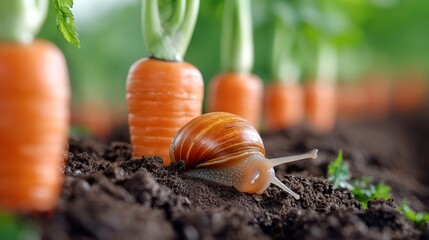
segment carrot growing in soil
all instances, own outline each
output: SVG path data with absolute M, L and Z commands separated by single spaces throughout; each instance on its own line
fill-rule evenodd
M 273 77 L 271 82 L 267 85 L 265 90 L 264 113 L 264 123 L 265 129 L 270 131 L 287 128 L 302 122 L 304 119 L 304 95 L 302 86 L 298 82 L 300 73 L 300 69 L 293 57 L 293 53 L 296 47 L 297 35 L 296 30 L 286 24 L 284 20 L 276 16 L 275 23 L 274 36 L 273 41 L 271 70 Z
M 363 88 L 360 83 L 346 83 L 338 87 L 337 95 L 338 103 L 338 117 L 340 121 L 350 122 L 355 123 L 363 120 L 364 115 L 365 111 L 365 92 Z
M 335 80 L 337 71 L 337 61 L 336 50 L 333 44 L 321 37 L 318 47 L 317 67 L 316 80 L 305 85 L 305 99 L 306 117 L 309 124 L 317 130 L 324 132 L 331 130 L 335 125 L 337 105 Z
M 249 0 L 227 0 L 225 5 L 222 29 L 221 50 L 221 61 L 222 73 L 214 77 L 210 82 L 208 89 L 208 101 L 207 111 L 212 112 L 221 111 L 236 114 L 248 120 L 254 127 L 258 127 L 261 115 L 262 107 L 263 84 L 259 77 L 250 73 L 253 66 L 253 45 L 250 2 Z
M 413 72 L 409 72 L 401 76 L 395 84 L 393 91 L 393 106 L 395 111 L 400 114 L 408 114 L 415 113 L 423 104 L 426 99 L 427 95 L 427 84 L 425 80 L 425 76 L 417 71 Z
M 390 79 L 385 74 L 380 73 L 376 74 L 373 74 L 367 77 L 364 81 L 363 86 L 365 90 L 365 96 L 366 98 L 365 105 L 367 112 L 367 116 L 372 120 L 377 121 L 381 121 L 387 118 L 391 114 L 392 106 L 392 88 Z
M 139 59 L 130 69 L 127 78 L 127 94 L 128 116 L 133 154 L 133 158 L 139 158 L 144 155 L 157 155 L 162 157 L 164 165 L 168 165 L 170 161 L 169 154 L 169 146 L 173 137 L 178 130 L 190 120 L 202 114 L 203 84 L 202 75 L 196 67 L 183 61 L 183 57 L 188 46 L 195 24 L 199 7 L 199 0 L 182 0 L 172 1 L 142 0 L 142 21 L 144 40 L 150 58 Z
M 69 95 L 68 76 L 66 63 L 63 55 L 58 48 L 48 41 L 32 39 L 41 26 L 46 16 L 49 0 L 1 0 L 0 5 L 0 110 L 1 114 L 0 123 L 0 208 L 18 211 L 43 211 L 51 209 L 55 206 L 62 180 L 60 169 L 64 155 L 64 149 L 67 141 L 69 110 L 68 112 Z M 67 15 L 68 23 L 58 20 L 69 33 L 74 33 L 74 27 L 68 24 L 73 22 L 72 15 Z M 57 9 L 65 12 L 70 11 L 68 4 L 58 5 L 60 1 L 56 1 Z
M 363 47 L 365 45 L 361 44 L 361 45 L 355 45 L 343 46 L 339 48 L 339 83 L 337 89 L 337 99 L 338 104 L 337 108 L 338 120 L 344 122 L 356 123 L 364 120 L 366 108 L 365 103 L 366 99 L 365 95 L 365 91 L 360 80 L 362 79 L 362 74 L 365 73 L 370 65 L 368 59 L 370 59 L 367 52 Z

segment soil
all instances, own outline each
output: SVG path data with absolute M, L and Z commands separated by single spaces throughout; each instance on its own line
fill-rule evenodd
M 396 208 L 405 198 L 415 210 L 429 210 L 429 189 L 425 186 L 429 181 L 426 173 L 429 153 L 429 140 L 424 136 L 429 136 L 429 117 L 421 113 L 413 118 L 395 117 L 388 121 L 349 125 L 341 124 L 330 134 L 317 133 L 305 126 L 298 126 L 291 129 L 262 135 L 269 158 L 306 152 L 314 147 L 319 149 L 319 158 L 276 168 L 277 177 L 302 197 L 299 201 L 273 185 L 260 195 L 239 193 L 234 189 L 209 182 L 185 177 L 182 173 L 184 163 L 180 162 L 163 168 L 161 158 L 154 156 L 131 160 L 130 146 L 123 131 L 118 131 L 109 137 L 113 142 L 105 143 L 87 138 L 70 140 L 67 162 L 64 167 L 64 184 L 58 206 L 49 216 L 41 216 L 32 218 L 40 227 L 45 239 L 250 239 L 429 239 L 429 225 L 419 228 L 404 218 Z M 335 189 L 326 181 L 326 169 L 329 162 L 336 158 L 339 149 L 342 149 L 354 177 L 371 176 L 374 182 L 382 181 L 392 186 L 394 198 L 389 200 L 374 199 L 368 203 L 368 209 L 364 210 L 347 189 Z

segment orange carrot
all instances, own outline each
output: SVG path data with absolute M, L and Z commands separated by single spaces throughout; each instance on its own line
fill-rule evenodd
M 415 112 L 423 103 L 425 99 L 427 91 L 427 85 L 424 78 L 422 74 L 410 72 L 400 78 L 394 87 L 393 98 L 393 104 L 395 109 L 398 113 L 405 114 L 409 114 Z
M 61 169 L 65 155 L 65 150 L 69 127 L 69 98 L 70 94 L 67 69 L 65 58 L 59 49 L 51 43 L 43 40 L 32 40 L 42 25 L 46 16 L 49 0 L 15 0 L 2 2 L 0 9 L 0 111 L 2 115 L 0 119 L 0 208 L 12 211 L 25 211 L 34 212 L 49 211 L 55 207 L 62 181 Z M 61 2 L 54 0 L 57 14 L 57 22 L 60 30 L 68 41 L 79 47 L 79 41 L 75 30 L 74 19 L 70 9 L 74 1 Z
M 199 0 L 192 0 L 160 4 L 155 0 L 143 1 L 143 31 L 146 47 L 151 57 L 138 60 L 130 69 L 127 80 L 127 90 L 128 118 L 134 159 L 139 158 L 144 155 L 157 155 L 163 157 L 163 165 L 170 164 L 169 147 L 172 139 L 178 130 L 189 121 L 202 113 L 203 83 L 201 73 L 192 65 L 182 60 L 191 37 L 198 12 Z
M 278 12 L 274 12 L 274 29 L 271 59 L 271 71 L 272 79 L 265 88 L 264 111 L 264 123 L 265 129 L 270 131 L 284 129 L 303 122 L 305 110 L 304 107 L 304 95 L 302 86 L 298 83 L 301 73 L 301 69 L 297 62 L 297 58 L 296 53 L 298 49 L 298 33 L 296 27 L 293 23 L 287 22 Z
M 366 109 L 365 102 L 365 95 L 364 90 L 361 85 L 355 84 L 348 84 L 339 87 L 337 92 L 338 104 L 338 116 L 340 120 L 348 122 L 357 122 L 364 119 Z
M 335 125 L 337 106 L 336 92 L 334 83 L 330 82 L 317 82 L 313 83 L 310 83 L 305 86 L 305 99 L 306 117 L 309 124 L 319 131 L 324 132 L 331 130 Z
M 254 126 L 258 126 L 260 116 L 261 108 L 262 91 L 263 87 L 262 81 L 255 75 L 251 74 L 230 72 L 228 73 L 224 73 L 217 76 L 210 82 L 208 96 L 208 103 L 207 110 L 210 112 L 217 112 L 219 111 L 232 113 L 240 116 L 246 119 Z
M 203 86 L 203 82 L 201 74 L 195 67 L 188 63 L 182 62 L 168 62 L 151 58 L 139 60 L 131 67 L 127 82 L 127 101 L 129 113 L 129 123 L 130 127 L 131 141 L 133 148 L 133 157 L 138 158 L 144 155 L 157 155 L 163 157 L 164 165 L 169 165 L 169 146 L 175 133 L 190 120 L 200 115 L 202 110 Z
M 62 164 L 67 137 L 68 127 L 68 108 L 69 92 L 68 79 L 65 60 L 62 54 L 55 46 L 48 42 L 39 39 L 30 44 L 0 42 L 0 107 L 2 115 L 0 119 L 0 206 L 7 209 L 27 211 L 31 210 L 42 211 L 51 209 L 55 204 L 58 196 L 62 180 L 60 168 Z
M 249 0 L 231 0 L 225 2 L 224 18 L 222 28 L 221 57 L 222 73 L 212 79 L 208 88 L 208 94 L 207 109 L 209 112 L 220 111 L 232 113 L 241 116 L 250 122 L 254 127 L 258 127 L 260 119 L 262 108 L 263 85 L 260 78 L 250 73 L 253 63 L 253 49 L 252 30 L 250 12 L 250 4 Z
M 335 126 L 337 115 L 337 106 L 336 83 L 338 71 L 338 59 L 337 48 L 333 42 L 328 38 L 320 36 L 318 40 L 317 53 L 316 76 L 315 80 L 306 84 L 305 91 L 306 121 L 316 130 L 323 132 L 329 131 Z
M 291 84 L 279 83 L 277 84 L 272 84 L 267 87 L 265 93 L 265 103 L 264 122 L 266 130 L 277 130 L 287 128 L 291 126 L 295 125 L 303 121 L 305 112 L 304 111 L 304 94 L 303 90 L 301 86 L 297 84 Z
M 391 84 L 388 78 L 381 74 L 374 75 L 369 76 L 365 81 L 364 85 L 366 101 L 366 107 L 368 115 L 371 119 L 376 120 L 382 120 L 388 117 L 391 111 L 392 98 L 391 94 L 392 94 Z

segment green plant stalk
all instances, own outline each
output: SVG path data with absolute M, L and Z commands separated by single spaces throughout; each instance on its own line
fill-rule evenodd
M 40 29 L 47 15 L 48 4 L 49 4 L 48 0 L 0 0 L 0 41 L 10 41 L 27 44 L 32 42 L 35 36 Z
M 190 41 L 195 25 L 198 14 L 199 4 L 199 0 L 142 0 L 142 21 L 143 39 L 150 57 L 154 57 L 158 59 L 169 61 L 182 61 Z
M 250 72 L 253 66 L 254 57 L 253 48 L 253 41 L 252 24 L 250 0 L 226 0 L 223 19 L 221 37 L 221 67 L 224 72 L 242 72 L 246 73 Z
M 273 83 L 297 83 L 299 79 L 300 75 L 300 69 L 296 61 L 294 61 L 293 55 L 294 49 L 296 46 L 297 34 L 295 30 L 289 27 L 280 19 L 276 19 L 275 23 L 273 40 L 272 55 L 271 70 Z
M 322 37 L 321 37 L 318 43 L 318 54 L 316 74 L 316 83 L 331 83 L 335 82 L 338 74 L 338 61 L 337 50 L 333 43 Z

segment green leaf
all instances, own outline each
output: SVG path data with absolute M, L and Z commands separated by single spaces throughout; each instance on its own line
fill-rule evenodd
M 413 222 L 420 227 L 421 227 L 427 222 L 429 222 L 429 213 L 425 212 L 416 212 L 409 206 L 408 202 L 404 201 L 400 207 L 400 211 L 403 213 L 404 217 Z
M 74 22 L 74 17 L 72 12 L 71 9 L 73 6 L 73 0 L 53 0 L 57 17 L 57 26 L 58 30 L 62 33 L 63 37 L 70 43 L 74 45 L 79 48 L 80 48 L 80 42 L 78 38 L 78 35 L 76 31 L 76 26 Z
M 328 166 L 328 181 L 335 187 L 345 188 L 351 190 L 352 188 L 351 184 L 348 182 L 351 178 L 351 176 L 348 165 L 343 161 L 343 157 L 342 150 L 339 150 L 338 155 L 335 161 L 331 162 Z
M 328 181 L 335 187 L 339 187 L 349 189 L 353 194 L 356 200 L 361 203 L 364 209 L 367 209 L 367 202 L 372 199 L 376 198 L 380 198 L 387 199 L 391 198 L 391 187 L 383 183 L 379 183 L 376 185 L 370 184 L 372 178 L 368 177 L 358 179 L 350 183 L 351 176 L 348 165 L 343 160 L 343 155 L 341 149 L 335 161 L 331 162 L 328 166 Z
M 356 200 L 361 203 L 364 209 L 367 209 L 367 202 L 372 199 L 379 198 L 385 199 L 386 200 L 390 198 L 391 198 L 391 187 L 383 183 L 379 183 L 376 185 L 370 184 L 371 179 L 370 177 L 366 177 L 366 178 L 355 180 L 352 184 L 352 190 L 351 190 Z

